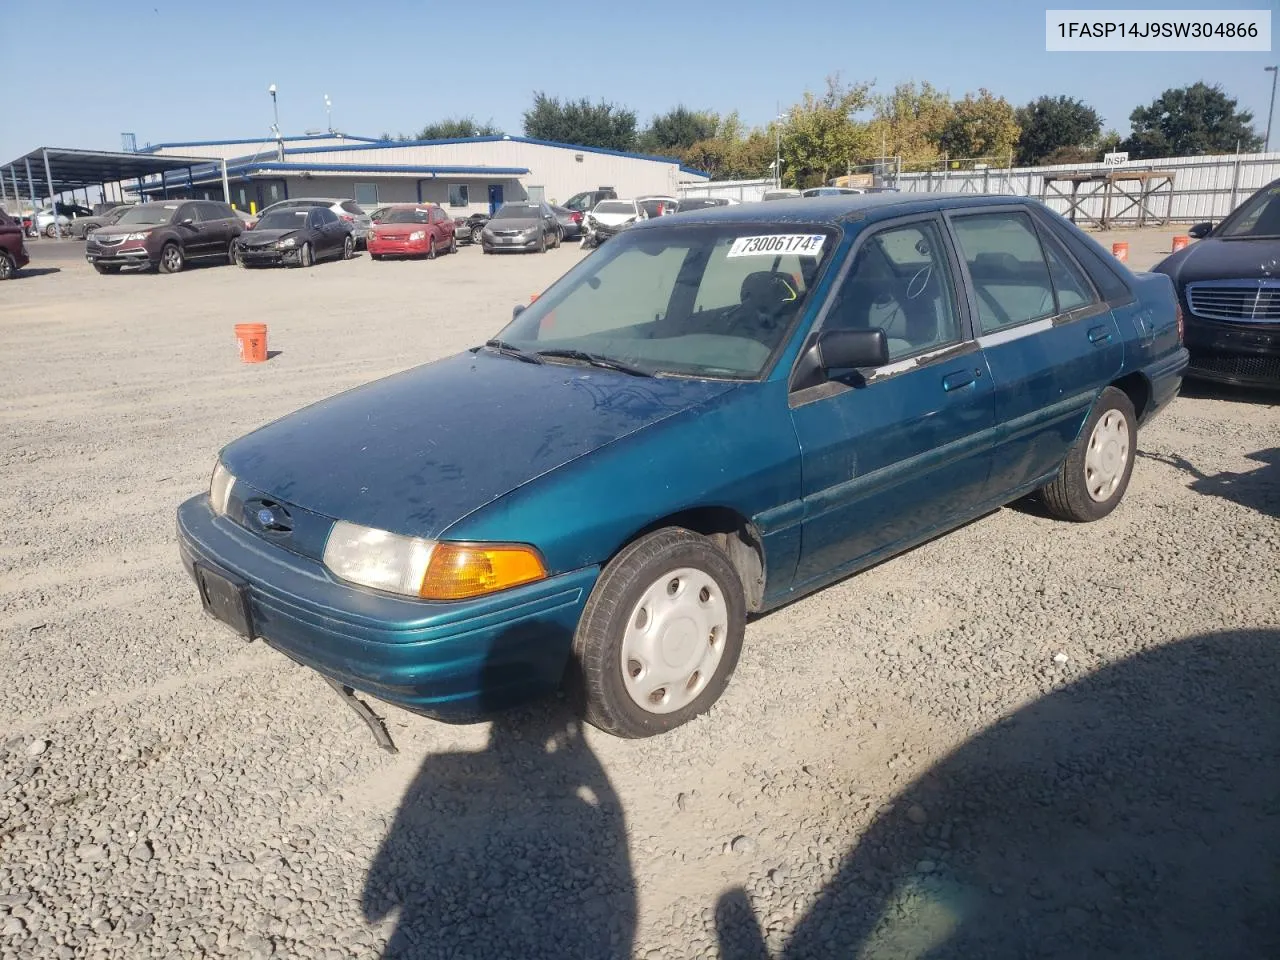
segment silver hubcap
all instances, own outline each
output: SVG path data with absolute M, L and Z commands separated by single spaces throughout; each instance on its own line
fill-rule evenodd
M 180 255 L 176 248 L 170 248 L 165 255 L 166 266 L 172 270 L 176 270 L 181 261 Z
M 1090 437 L 1085 458 L 1085 480 L 1089 495 L 1096 502 L 1106 501 L 1112 496 L 1123 478 L 1130 457 L 1130 445 L 1127 421 L 1123 414 L 1113 409 L 1107 412 L 1096 425 Z
M 727 643 L 728 615 L 724 596 L 716 581 L 703 571 L 692 568 L 679 568 L 663 575 L 646 589 L 628 619 L 621 649 L 621 667 L 625 687 L 633 701 L 647 713 L 666 714 L 687 706 L 704 690 L 718 668 Z

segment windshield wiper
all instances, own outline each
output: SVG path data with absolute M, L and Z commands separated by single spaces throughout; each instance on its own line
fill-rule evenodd
M 541 364 L 545 362 L 537 355 L 521 349 L 501 339 L 489 339 L 483 346 L 493 349 L 501 355 L 510 356 L 527 363 Z
M 653 377 L 655 374 L 605 356 L 573 348 L 538 350 L 535 356 L 542 357 L 583 361 L 595 366 L 620 372 L 633 376 L 644 377 Z

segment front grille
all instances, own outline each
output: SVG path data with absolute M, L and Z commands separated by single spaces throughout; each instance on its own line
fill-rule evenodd
M 1191 368 L 1202 373 L 1251 379 L 1273 379 L 1280 382 L 1280 357 L 1276 356 L 1210 355 L 1202 356 L 1196 355 L 1191 362 Z
M 1280 286 L 1273 286 L 1269 282 L 1241 281 L 1232 283 L 1189 284 L 1187 288 L 1188 303 L 1191 313 L 1201 318 L 1234 322 L 1280 323 Z
M 521 235 L 522 231 L 514 230 L 493 230 L 492 232 L 495 236 L 502 237 L 516 237 Z
M 95 234 L 92 238 L 94 242 L 103 247 L 110 247 L 117 246 L 123 242 L 123 237 L 100 237 Z

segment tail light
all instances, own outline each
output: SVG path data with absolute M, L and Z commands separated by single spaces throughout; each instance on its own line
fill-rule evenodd
M 581 224 L 583 217 L 582 213 L 579 211 L 573 211 L 571 214 L 571 218 L 576 224 Z
M 341 216 L 343 220 L 350 223 L 353 223 L 355 218 L 351 215 L 345 214 Z

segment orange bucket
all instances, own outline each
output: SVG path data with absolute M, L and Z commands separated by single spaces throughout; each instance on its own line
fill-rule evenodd
M 1172 252 L 1177 252 L 1188 246 L 1190 240 L 1189 236 L 1183 235 L 1178 235 L 1173 238 L 1172 245 Z
M 1114 242 L 1112 245 L 1112 252 L 1116 259 L 1122 262 L 1127 262 L 1129 253 L 1129 244 L 1126 242 Z
M 267 361 L 267 324 L 255 323 L 257 324 L 237 324 L 234 329 L 238 345 L 240 360 L 246 363 L 258 363 Z

